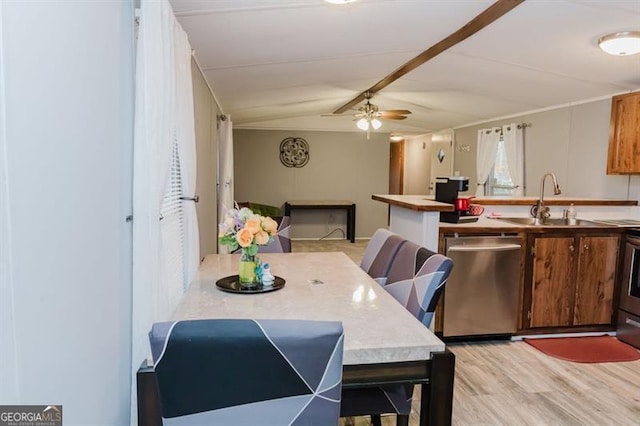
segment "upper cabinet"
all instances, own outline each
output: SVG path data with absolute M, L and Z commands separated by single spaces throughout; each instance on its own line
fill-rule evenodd
M 640 92 L 634 92 L 613 97 L 610 128 L 608 157 L 607 168 L 607 174 L 635 174 L 640 173 Z

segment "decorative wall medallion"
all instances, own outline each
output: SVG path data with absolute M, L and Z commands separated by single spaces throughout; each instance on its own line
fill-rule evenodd
M 280 162 L 287 167 L 301 168 L 307 164 L 309 160 L 309 147 L 306 141 L 301 138 L 284 138 L 280 145 Z
M 438 159 L 440 163 L 442 163 L 445 157 L 445 153 L 443 149 L 441 147 L 437 154 L 437 159 Z

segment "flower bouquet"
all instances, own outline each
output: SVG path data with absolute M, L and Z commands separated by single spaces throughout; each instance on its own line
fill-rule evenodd
M 268 245 L 277 233 L 278 224 L 272 218 L 256 214 L 248 208 L 239 208 L 236 204 L 236 208 L 228 209 L 222 222 L 219 226 L 219 244 L 230 246 L 231 251 L 241 250 L 239 269 L 239 282 L 242 287 L 248 288 L 257 286 L 260 282 L 259 275 L 260 263 L 257 257 L 258 245 Z

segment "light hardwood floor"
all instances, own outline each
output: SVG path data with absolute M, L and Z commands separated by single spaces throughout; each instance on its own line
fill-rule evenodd
M 447 345 L 456 356 L 453 416 L 453 425 L 614 425 L 625 426 L 640 425 L 640 361 L 617 363 L 583 364 L 564 361 L 547 356 L 522 341 L 489 341 L 468 343 L 454 343 Z M 294 241 L 292 245 L 293 251 L 344 251 L 358 264 L 368 240 L 357 240 L 355 245 L 344 241 L 330 240 L 326 241 Z M 342 425 L 364 426 L 370 424 L 368 416 L 340 420 Z M 383 416 L 383 426 L 395 425 L 394 416 Z M 418 425 L 416 403 L 410 419 L 410 425 Z

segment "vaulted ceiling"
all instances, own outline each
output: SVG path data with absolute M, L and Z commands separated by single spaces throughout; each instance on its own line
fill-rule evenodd
M 349 111 L 341 117 L 325 117 L 408 61 L 457 30 L 495 2 L 491 0 L 363 0 L 344 6 L 330 5 L 321 0 L 170 0 L 176 16 L 188 35 L 198 61 L 224 112 L 231 115 L 235 128 L 357 131 Z M 384 121 L 380 131 L 400 133 L 424 133 L 607 96 L 640 88 L 640 54 L 626 57 L 609 56 L 596 47 L 598 38 L 608 33 L 626 30 L 640 30 L 640 0 L 527 0 L 477 33 L 433 58 L 378 92 L 371 101 L 382 109 L 410 109 L 413 113 L 404 121 Z

